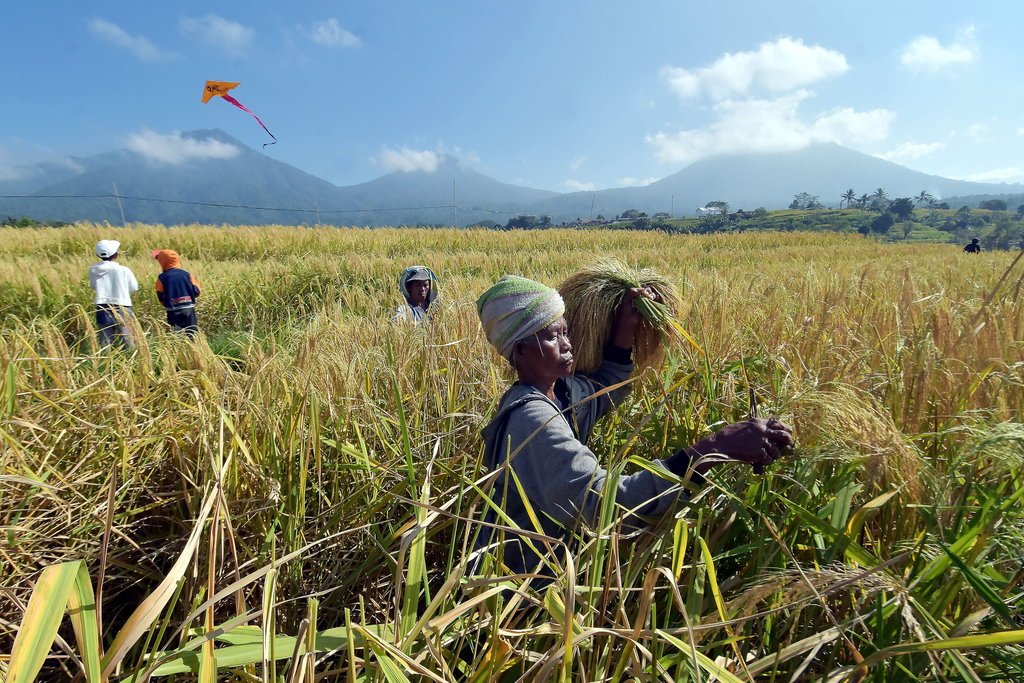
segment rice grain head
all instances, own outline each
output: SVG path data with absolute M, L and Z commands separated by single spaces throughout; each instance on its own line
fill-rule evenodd
M 566 306 L 565 315 L 572 341 L 576 372 L 584 373 L 593 372 L 600 366 L 606 344 L 611 333 L 616 310 L 626 292 L 633 288 L 649 287 L 656 294 L 657 302 L 640 298 L 636 299 L 636 307 L 645 320 L 637 331 L 634 352 L 634 361 L 638 372 L 661 363 L 664 359 L 665 345 L 682 342 L 681 328 L 674 324 L 682 303 L 678 290 L 668 279 L 650 268 L 638 269 L 627 266 L 616 260 L 604 259 L 570 276 L 558 288 Z

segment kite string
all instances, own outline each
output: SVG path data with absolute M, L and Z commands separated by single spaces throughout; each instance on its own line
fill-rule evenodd
M 248 113 L 255 119 L 274 141 L 270 143 L 264 143 L 263 147 L 277 143 L 276 137 L 269 130 L 256 114 L 242 104 L 231 96 L 225 93 L 220 96 L 230 103 Z

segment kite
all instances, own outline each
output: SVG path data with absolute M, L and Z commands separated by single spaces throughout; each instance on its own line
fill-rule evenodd
M 228 102 L 251 115 L 268 134 L 274 142 L 266 143 L 262 147 L 277 143 L 276 138 L 263 123 L 258 116 L 227 93 L 232 89 L 241 84 L 237 82 L 227 82 L 211 81 L 207 80 L 205 85 L 202 97 L 202 101 L 205 105 L 212 97 L 221 97 Z

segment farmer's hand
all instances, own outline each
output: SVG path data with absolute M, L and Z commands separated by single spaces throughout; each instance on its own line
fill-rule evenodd
M 717 453 L 725 455 L 732 459 L 752 464 L 756 473 L 762 473 L 765 467 L 783 455 L 792 451 L 794 442 L 791 428 L 778 420 L 755 418 L 750 420 L 729 425 L 712 435 L 703 439 L 693 446 L 693 450 L 702 455 Z M 706 466 L 699 468 L 705 470 L 710 467 L 710 462 Z
M 640 296 L 657 302 L 657 297 L 651 287 L 633 288 L 626 291 L 615 313 L 611 343 L 620 348 L 631 349 L 635 342 L 635 334 L 637 327 L 643 323 L 644 318 L 634 305 L 634 301 Z

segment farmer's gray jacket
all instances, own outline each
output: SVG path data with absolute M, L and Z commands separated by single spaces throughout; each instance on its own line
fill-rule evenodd
M 600 515 L 600 495 L 608 475 L 586 444 L 596 421 L 629 393 L 627 386 L 581 404 L 587 398 L 603 388 L 629 379 L 634 365 L 613 362 L 606 359 L 595 373 L 588 375 L 572 375 L 565 380 L 571 407 L 565 411 L 534 387 L 517 383 L 508 390 L 500 401 L 498 413 L 482 432 L 485 443 L 485 462 L 491 470 L 503 467 L 491 491 L 492 497 L 518 527 L 531 532 L 537 531 L 515 484 L 503 466 L 511 455 L 510 465 L 541 526 L 540 533 L 568 542 L 580 523 L 594 526 Z M 658 516 L 674 506 L 680 490 L 671 481 L 648 471 L 618 478 L 615 499 L 618 505 L 646 517 Z M 481 551 L 490 550 L 514 573 L 539 572 L 551 574 L 538 565 L 540 558 L 515 532 L 482 527 L 475 547 L 477 560 Z M 484 521 L 511 526 L 491 512 Z M 543 554 L 549 554 L 543 542 L 534 540 L 532 545 Z M 632 515 L 627 521 L 636 525 L 640 520 Z M 660 460 L 655 465 L 668 470 Z

